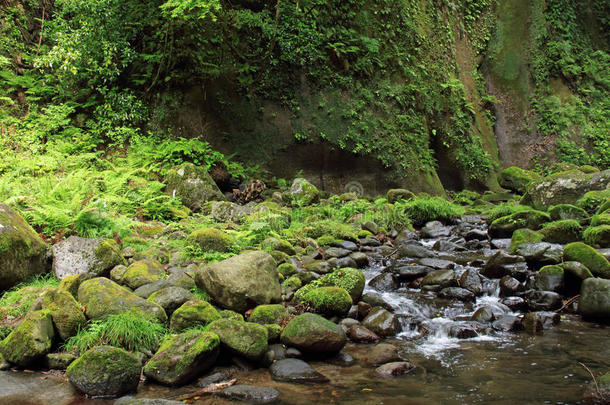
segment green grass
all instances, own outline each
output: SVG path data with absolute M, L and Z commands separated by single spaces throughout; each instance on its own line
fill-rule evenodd
M 496 219 L 515 213 L 524 211 L 531 210 L 531 207 L 523 205 L 518 205 L 509 203 L 505 203 L 493 207 L 486 211 L 487 218 L 489 223 L 493 222 Z
M 167 331 L 166 326 L 152 320 L 142 317 L 141 314 L 134 312 L 126 312 L 121 314 L 110 315 L 102 319 L 92 321 L 84 328 L 78 331 L 76 335 L 70 338 L 65 342 L 64 347 L 65 351 L 82 353 L 90 348 L 99 345 L 109 345 L 131 351 L 146 351 L 155 352 Z
M 26 314 L 30 308 L 33 302 L 44 288 L 53 287 L 57 287 L 60 281 L 51 274 L 41 276 L 38 276 L 29 281 L 17 285 L 4 293 L 0 299 L 0 307 L 5 307 L 8 315 L 12 317 L 20 317 Z

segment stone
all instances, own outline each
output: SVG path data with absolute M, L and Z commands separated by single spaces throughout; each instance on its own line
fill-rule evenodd
M 524 194 L 527 190 L 528 186 L 534 181 L 539 181 L 542 177 L 535 172 L 517 167 L 512 166 L 503 170 L 500 174 L 498 180 L 501 187 L 502 187 L 520 194 Z
M 392 344 L 384 343 L 380 343 L 376 345 L 369 351 L 363 361 L 369 366 L 377 366 L 388 363 L 402 360 L 398 353 L 398 348 Z
M 146 376 L 157 382 L 168 385 L 182 385 L 192 380 L 212 366 L 216 360 L 219 350 L 220 339 L 216 333 L 193 331 L 170 336 L 164 340 L 158 350 L 146 364 L 143 371 Z
M 204 252 L 228 252 L 235 243 L 234 239 L 229 235 L 227 233 L 215 228 L 203 228 L 192 232 L 187 239 L 187 244 L 194 246 L 200 249 Z
M 385 292 L 390 291 L 395 291 L 400 285 L 399 281 L 398 281 L 393 273 L 387 272 L 383 272 L 369 281 L 369 287 L 373 288 L 377 291 Z
M 561 220 L 567 220 L 571 219 L 576 220 L 581 220 L 585 219 L 589 217 L 588 213 L 583 209 L 574 205 L 568 204 L 558 204 L 550 207 L 548 211 L 550 215 L 552 220 L 556 221 Z
M 269 254 L 263 251 L 250 251 L 206 266 L 196 272 L 195 280 L 198 287 L 205 289 L 218 304 L 225 308 L 243 312 L 256 305 L 267 304 L 281 301 L 281 292 L 277 270 L 275 262 Z
M 460 339 L 468 339 L 473 338 L 479 336 L 474 326 L 467 323 L 457 323 L 451 325 L 448 332 L 449 336 Z
M 336 270 L 324 276 L 320 280 L 321 284 L 331 286 L 340 287 L 346 290 L 355 303 L 361 297 L 365 284 L 365 277 L 363 272 L 355 268 L 345 267 Z
M 563 253 L 563 257 L 565 261 L 574 261 L 579 262 L 588 268 L 593 275 L 607 279 L 610 279 L 610 263 L 603 255 L 587 244 L 580 242 L 574 242 L 565 246 Z
M 109 274 L 109 278 L 114 281 L 120 283 L 127 269 L 127 265 L 120 264 L 115 266 L 111 269 L 111 270 Z
M 206 330 L 216 333 L 219 336 L 222 347 L 232 353 L 243 357 L 250 360 L 259 360 L 267 350 L 268 344 L 268 334 L 267 329 L 263 326 L 255 323 L 239 321 L 234 319 L 221 319 L 211 323 Z
M 7 290 L 19 283 L 24 282 L 37 275 L 44 274 L 47 270 L 46 261 L 47 245 L 19 214 L 5 204 L 0 204 L 0 292 Z
M 406 243 L 399 246 L 398 253 L 398 258 L 428 258 L 433 257 L 437 254 L 431 250 L 426 247 L 419 244 L 413 241 L 409 241 L 409 243 Z
M 167 279 L 161 279 L 151 283 L 145 284 L 139 287 L 133 291 L 135 295 L 145 299 L 149 297 L 154 293 L 162 289 L 173 286 Z
M 52 318 L 53 323 L 60 339 L 65 340 L 72 336 L 76 335 L 79 329 L 86 324 L 86 319 L 81 307 L 70 293 L 59 289 L 52 288 L 48 288 L 41 294 L 42 302 L 42 310 L 48 310 Z
M 489 235 L 493 238 L 507 238 L 512 236 L 513 232 L 519 229 L 526 228 L 534 230 L 539 230 L 543 223 L 550 221 L 550 216 L 545 212 L 534 210 L 525 210 L 495 219 L 489 226 Z
M 78 295 L 78 289 L 83 278 L 79 275 L 70 275 L 72 276 L 67 276 L 62 279 L 58 285 L 58 289 L 69 293 L 76 299 Z
M 357 264 L 355 265 L 359 268 L 365 267 L 369 263 L 369 259 L 367 255 L 365 253 L 361 252 L 353 252 L 348 256 Z
M 456 281 L 455 274 L 453 270 L 436 270 L 426 275 L 423 279 L 421 285 L 437 285 L 443 288 L 452 286 L 456 285 Z
M 217 394 L 220 396 L 232 400 L 234 400 L 250 404 L 263 404 L 274 403 L 280 399 L 280 393 L 277 389 L 270 387 L 265 387 L 249 385 L 243 385 L 235 385 L 224 389 Z
M 144 285 L 158 281 L 166 274 L 163 265 L 156 260 L 152 259 L 144 259 L 132 263 L 126 270 L 121 279 L 121 283 L 134 290 Z
M 125 396 L 116 400 L 113 405 L 179 405 L 184 404 L 183 402 L 157 398 L 136 398 L 132 396 Z
M 121 254 L 120 249 L 117 243 L 111 239 L 89 239 L 76 236 L 70 236 L 70 237 L 52 247 L 53 259 L 53 271 L 56 277 L 60 280 L 69 275 L 86 275 L 88 278 L 102 276 L 108 276 L 111 269 L 118 265 L 127 264 Z
M 506 314 L 497 318 L 492 324 L 492 328 L 496 330 L 504 332 L 515 331 L 519 331 L 523 329 L 522 325 L 521 320 L 518 316 L 510 314 Z
M 595 278 L 588 278 L 582 282 L 581 295 L 579 302 L 578 309 L 582 316 L 588 319 L 599 320 L 606 322 L 610 322 L 610 280 Z
M 209 386 L 213 384 L 216 384 L 221 382 L 230 380 L 230 379 L 225 373 L 221 372 L 215 372 L 199 379 L 198 379 L 195 385 L 199 387 L 204 388 Z
M 484 306 L 479 308 L 472 314 L 471 320 L 476 321 L 474 322 L 487 323 L 492 322 L 495 318 L 495 316 L 493 311 L 490 307 Z
M 445 236 L 449 236 L 451 232 L 451 228 L 444 226 L 441 222 L 437 221 L 431 221 L 426 223 L 424 227 L 420 230 L 420 232 L 423 238 L 429 239 L 433 239 Z
M 45 366 L 49 369 L 61 370 L 65 370 L 76 358 L 75 354 L 69 353 L 50 353 L 46 355 L 45 362 Z
M 534 285 L 536 289 L 547 291 L 552 291 L 560 293 L 564 290 L 564 271 L 562 267 L 557 265 L 548 265 L 540 269 L 538 273 L 535 274 L 535 280 Z
M 90 319 L 97 319 L 112 314 L 117 314 L 131 311 L 135 311 L 147 317 L 152 316 L 164 324 L 167 320 L 167 315 L 162 307 L 137 296 L 127 289 L 106 278 L 100 277 L 84 281 L 80 286 L 78 292 L 78 300 L 85 308 L 85 315 Z
M 195 296 L 190 292 L 180 287 L 170 286 L 172 287 L 167 287 L 153 293 L 147 300 L 160 306 L 164 309 L 167 315 L 171 316 L 175 310 L 188 301 L 194 300 Z
M 409 362 L 401 361 L 403 362 L 393 362 L 385 364 L 376 368 L 375 372 L 382 377 L 393 377 L 402 376 L 407 374 L 411 372 L 416 367 Z
M 9 362 L 21 367 L 26 367 L 43 357 L 50 352 L 55 334 L 51 314 L 48 310 L 32 311 L 22 321 L 5 339 L 0 342 L 0 354 Z
M 331 246 L 339 248 L 348 250 L 352 252 L 357 251 L 359 246 L 355 243 L 351 241 L 343 240 L 344 241 L 333 242 Z
M 475 269 L 467 269 L 460 277 L 458 281 L 458 286 L 466 289 L 472 292 L 473 294 L 478 295 L 482 293 L 483 289 L 481 279 L 477 270 Z
M 511 255 L 499 249 L 491 258 L 489 258 L 480 271 L 480 274 L 488 278 L 501 278 L 507 274 L 507 270 L 505 265 L 509 264 L 516 263 L 523 260 L 522 257 L 516 256 Z
M 292 358 L 288 358 L 277 361 L 270 366 L 269 371 L 273 380 L 286 382 L 299 383 L 322 383 L 329 382 L 329 379 L 314 369 L 307 363 L 299 359 Z
M 475 294 L 472 292 L 466 289 L 458 287 L 448 287 L 440 290 L 439 296 L 446 299 L 455 299 L 463 301 L 475 301 Z
M 253 213 L 254 211 L 253 209 L 247 206 L 242 206 L 238 204 L 231 202 L 223 201 L 219 201 L 212 204 L 211 211 L 211 216 L 218 222 L 224 223 L 225 222 L 232 222 L 238 224 L 242 223 L 245 217 Z
M 512 296 L 519 292 L 522 292 L 525 288 L 517 279 L 509 275 L 506 275 L 500 279 L 499 285 L 500 289 L 500 296 Z
M 591 226 L 586 229 L 583 234 L 583 238 L 587 244 L 603 248 L 610 248 L 610 224 L 605 224 L 603 225 L 595 226 Z M 610 214 L 606 216 L 610 218 Z
M 516 249 L 516 253 L 524 258 L 531 266 L 540 266 L 552 264 L 557 264 L 562 261 L 563 249 L 561 245 L 546 243 L 548 242 L 538 242 L 536 243 L 526 243 L 519 245 Z
M 555 292 L 547 291 L 538 291 L 532 290 L 527 292 L 525 298 L 529 308 L 533 311 L 550 311 L 555 310 L 561 308 L 562 304 L 561 296 Z
M 452 261 L 443 259 L 431 258 L 423 258 L 418 260 L 417 259 L 417 263 L 421 265 L 431 267 L 438 270 L 446 270 L 455 268 L 455 263 Z
M 398 276 L 401 281 L 410 281 L 418 278 L 423 277 L 435 270 L 431 267 L 418 265 L 402 265 L 404 266 L 394 267 L 390 270 Z
M 366 221 L 361 224 L 361 228 L 364 230 L 368 231 L 372 234 L 375 235 L 379 232 L 379 228 L 377 224 L 375 222 L 371 221 Z
M 250 315 L 249 321 L 263 325 L 268 324 L 276 324 L 281 325 L 290 317 L 290 313 L 287 308 L 280 304 L 270 304 L 268 305 L 260 305 L 255 308 Z
M 356 324 L 358 325 L 353 325 L 349 328 L 347 332 L 347 336 L 355 343 L 374 343 L 380 340 L 379 336 L 362 325 Z
M 544 237 L 544 241 L 563 244 L 577 241 L 582 239 L 583 230 L 578 220 L 560 220 L 544 224 L 540 232 Z
M 335 247 L 330 247 L 325 250 L 325 256 L 331 258 L 339 258 L 347 256 L 351 253 L 349 250 Z
M 307 206 L 318 202 L 320 197 L 320 193 L 316 187 L 304 178 L 295 178 L 288 192 L 287 193 L 291 204 L 298 207 L 303 206 Z
M 197 166 L 191 163 L 185 163 L 174 168 L 167 173 L 165 180 L 167 192 L 174 197 L 179 197 L 183 205 L 195 212 L 200 212 L 203 208 L 205 203 L 209 201 L 220 201 L 225 199 L 217 185 L 204 167 Z
M 385 309 L 380 307 L 373 307 L 369 312 L 367 316 L 363 319 L 362 324 L 365 327 L 378 335 L 383 337 L 388 336 L 393 336 L 400 332 L 401 328 L 400 322 L 396 316 Z
M 388 201 L 388 203 L 392 204 L 400 200 L 407 201 L 412 199 L 416 196 L 415 195 L 414 193 L 408 190 L 404 189 L 389 189 L 386 194 L 386 198 Z
M 141 365 L 139 358 L 122 349 L 109 346 L 96 346 L 86 352 L 67 367 L 66 374 L 71 384 L 75 386 L 79 391 L 92 396 L 119 396 L 136 390 L 139 382 Z
M 345 344 L 347 339 L 345 334 L 340 326 L 318 315 L 307 313 L 295 317 L 286 324 L 280 338 L 283 343 L 308 353 L 331 354 L 339 352 Z
M 523 317 L 522 324 L 525 331 L 531 335 L 535 335 L 542 334 L 543 330 L 543 326 L 542 321 L 536 312 L 529 312 Z

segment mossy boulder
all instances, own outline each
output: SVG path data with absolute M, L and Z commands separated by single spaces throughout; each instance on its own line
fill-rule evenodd
M 216 360 L 219 352 L 220 339 L 215 333 L 209 332 L 190 331 L 180 334 L 172 335 L 166 338 L 157 351 L 144 367 L 144 374 L 153 380 L 166 385 L 181 385 L 187 383 L 211 367 Z
M 291 263 L 283 263 L 279 265 L 277 269 L 279 274 L 281 275 L 286 279 L 292 276 L 297 273 L 297 270 L 295 265 Z
M 44 291 L 42 295 L 42 310 L 48 310 L 51 315 L 53 323 L 61 340 L 65 340 L 70 337 L 76 335 L 79 328 L 85 325 L 86 319 L 81 307 L 70 293 L 61 289 L 49 288 Z
M 229 319 L 236 320 L 241 322 L 245 322 L 243 315 L 234 311 L 230 310 L 222 310 L 218 311 L 222 319 Z
M 125 260 L 122 256 L 120 246 L 112 239 L 92 239 L 75 236 L 70 237 L 52 247 L 53 259 L 53 263 L 52 267 L 55 275 L 60 280 L 70 275 L 83 275 L 89 278 L 101 276 L 107 276 L 112 268 L 120 264 L 126 264 Z
M 83 279 L 81 275 L 70 275 L 63 278 L 58 285 L 58 289 L 70 293 L 76 300 L 78 296 L 78 289 Z
M 39 236 L 25 221 L 19 214 L 4 204 L 0 204 L 0 292 L 9 289 L 18 283 L 26 281 L 37 275 L 47 272 L 46 261 L 47 245 Z
M 582 282 L 581 291 L 581 295 L 578 307 L 579 311 L 585 318 L 607 322 L 610 322 L 610 280 L 595 278 L 587 278 Z
M 588 244 L 601 247 L 602 248 L 610 248 L 610 225 L 600 225 L 598 226 L 593 226 L 589 227 L 584 231 L 583 236 L 584 239 Z
M 415 198 L 415 194 L 408 190 L 404 189 L 389 189 L 386 194 L 386 198 L 388 202 L 392 204 L 399 200 L 402 200 L 407 201 L 412 199 Z
M 313 308 L 316 312 L 331 316 L 335 315 L 340 316 L 346 315 L 352 304 L 352 299 L 347 291 L 340 287 L 336 287 L 319 287 L 311 289 L 301 296 L 301 301 L 307 305 Z
M 174 331 L 180 331 L 191 328 L 202 327 L 222 318 L 216 309 L 206 301 L 198 300 L 192 300 L 185 303 L 173 312 L 170 321 L 170 329 Z
M 523 244 L 530 243 L 536 243 L 542 241 L 544 237 L 542 233 L 525 228 L 514 230 L 511 238 L 510 249 L 510 254 L 515 254 L 518 247 Z
M 579 262 L 585 266 L 595 275 L 603 278 L 610 279 L 610 262 L 600 253 L 596 251 L 593 247 L 581 242 L 574 242 L 565 246 L 563 254 L 564 261 L 574 261 Z
M 338 352 L 345 346 L 347 339 L 342 327 L 326 319 L 319 315 L 309 313 L 305 313 L 295 317 L 286 324 L 280 338 L 283 343 L 308 353 L 319 354 L 333 354 Z
M 279 302 L 281 297 L 281 293 L 276 263 L 270 255 L 263 251 L 250 251 L 204 267 L 197 271 L 195 279 L 197 286 L 206 290 L 210 295 L 220 306 L 240 312 L 244 312 L 248 309 L 258 305 Z
M 331 273 L 324 275 L 320 280 L 322 286 L 331 286 L 340 287 L 346 290 L 355 303 L 361 296 L 365 285 L 365 277 L 363 272 L 357 269 L 349 267 L 345 267 L 336 270 Z
M 610 199 L 610 189 L 606 189 L 604 190 L 596 190 L 585 193 L 577 202 L 576 204 L 583 209 L 590 213 L 595 213 L 604 203 Z
M 296 178 L 293 182 L 290 189 L 287 193 L 290 203 L 294 206 L 307 206 L 318 202 L 320 197 L 320 192 L 315 186 L 305 179 L 301 178 Z
M 254 212 L 252 208 L 248 206 L 242 206 L 238 204 L 231 202 L 219 201 L 212 204 L 211 211 L 211 216 L 218 222 L 232 222 L 238 224 L 243 222 L 247 216 L 252 214 Z
M 142 259 L 144 260 L 139 260 L 131 264 L 124 273 L 120 283 L 134 290 L 146 284 L 152 283 L 161 279 L 166 274 L 163 265 L 156 260 L 150 259 Z
M 269 305 L 260 305 L 255 308 L 250 315 L 249 321 L 263 325 L 268 324 L 281 324 L 291 316 L 287 308 L 280 304 L 271 304 Z
M 235 243 L 234 239 L 226 233 L 216 228 L 205 228 L 194 231 L 190 234 L 187 240 L 187 243 L 193 246 L 199 247 L 202 251 L 207 252 L 215 251 L 216 252 L 228 252 Z
M 212 322 L 207 328 L 207 330 L 216 333 L 219 337 L 223 348 L 228 350 L 233 353 L 251 360 L 259 360 L 267 350 L 268 342 L 268 333 L 266 328 L 259 324 L 231 319 L 223 319 Z
M 183 205 L 195 212 L 200 212 L 207 201 L 220 201 L 226 199 L 212 178 L 204 167 L 197 166 L 191 163 L 185 163 L 174 168 L 168 172 L 165 179 L 166 186 L 166 190 L 171 196 L 179 197 Z
M 123 349 L 110 346 L 97 346 L 87 351 L 67 367 L 66 374 L 71 384 L 75 386 L 79 391 L 92 396 L 119 396 L 129 392 L 135 391 L 138 385 L 141 371 L 141 362 L 139 358 Z
M 0 342 L 0 352 L 7 361 L 21 367 L 27 367 L 50 352 L 55 334 L 52 319 L 51 312 L 44 310 L 30 312 L 23 320 L 5 339 Z
M 501 172 L 498 179 L 500 186 L 509 190 L 522 194 L 526 192 L 528 187 L 532 182 L 540 180 L 541 176 L 535 172 L 517 167 L 513 166 L 505 169 Z
M 492 238 L 500 238 L 511 237 L 513 232 L 518 229 L 525 228 L 537 230 L 546 222 L 550 222 L 550 216 L 545 212 L 534 210 L 525 210 L 527 211 L 522 211 L 498 218 L 492 222 L 489 228 L 489 233 Z
M 605 212 L 598 214 L 594 215 L 591 219 L 591 226 L 596 227 L 594 226 L 606 225 L 610 225 L 610 211 L 605 211 Z
M 296 252 L 293 246 L 288 242 L 284 240 L 276 238 L 270 237 L 272 238 L 266 238 L 261 244 L 261 248 L 268 251 L 279 251 L 284 253 L 288 255 L 295 255 Z
M 548 211 L 553 221 L 564 220 L 568 220 L 570 219 L 579 221 L 585 219 L 589 216 L 587 212 L 583 209 L 577 206 L 570 204 L 558 204 L 550 207 Z
M 170 287 L 163 288 L 151 294 L 147 299 L 147 301 L 157 304 L 163 308 L 168 316 L 171 316 L 175 310 L 188 301 L 194 300 L 195 296 L 189 291 L 183 288 L 174 286 L 168 286 Z
M 583 230 L 580 224 L 577 220 L 567 219 L 569 220 L 559 220 L 544 224 L 540 232 L 544 236 L 543 240 L 552 243 L 557 243 L 564 244 L 580 240 L 582 239 L 582 232 Z
M 147 317 L 153 317 L 163 323 L 167 322 L 167 315 L 162 307 L 137 296 L 126 288 L 106 278 L 101 277 L 84 281 L 80 286 L 78 292 L 78 300 L 85 308 L 85 314 L 90 319 L 97 319 L 110 314 L 117 314 L 133 310 Z
M 564 282 L 564 270 L 561 266 L 557 265 L 548 265 L 541 268 L 538 273 L 535 274 L 535 285 L 537 289 L 545 291 L 549 291 L 560 292 L 563 290 Z

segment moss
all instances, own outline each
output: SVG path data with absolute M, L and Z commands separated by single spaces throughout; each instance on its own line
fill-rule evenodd
M 294 247 L 288 242 L 284 240 L 276 238 L 266 238 L 261 244 L 261 249 L 268 251 L 279 251 L 284 253 L 288 255 L 292 255 L 296 254 Z
M 565 246 L 563 256 L 565 261 L 576 261 L 582 264 L 590 270 L 594 275 L 605 278 L 610 278 L 610 263 L 605 257 L 590 246 L 581 242 L 574 242 Z
M 362 239 L 373 236 L 373 235 L 370 231 L 366 230 L 359 230 L 357 233 L 357 237 L 360 239 Z
M 6 360 L 21 367 L 26 367 L 48 353 L 52 346 L 54 335 L 54 330 L 50 311 L 44 310 L 31 312 L 4 340 L 0 341 L 0 351 Z
M 155 380 L 162 383 L 172 385 L 177 385 L 185 383 L 198 375 L 204 369 L 210 366 L 215 360 L 218 354 L 218 348 L 220 343 L 220 339 L 218 335 L 212 332 L 190 331 L 184 333 L 175 335 L 171 335 L 164 340 L 159 349 L 144 367 L 144 373 Z
M 584 239 L 588 244 L 598 246 L 602 248 L 606 248 L 610 247 L 610 225 L 601 225 L 597 226 L 593 226 L 589 227 L 584 231 L 583 235 Z
M 500 173 L 499 180 L 500 186 L 519 193 L 522 194 L 526 192 L 528 187 L 531 183 L 540 179 L 540 175 L 532 171 L 523 169 L 518 167 L 513 166 L 505 169 Z
M 318 202 L 320 197 L 320 193 L 316 187 L 312 184 L 306 180 L 301 178 L 294 179 L 294 181 L 288 193 L 289 198 L 292 205 L 298 207 L 308 206 Z
M 278 273 L 285 278 L 287 278 L 297 273 L 296 267 L 294 264 L 290 263 L 283 263 L 278 266 Z
M 386 199 L 387 199 L 389 203 L 393 203 L 397 201 L 402 200 L 407 201 L 412 199 L 415 198 L 415 194 L 408 190 L 404 189 L 391 189 L 387 191 L 386 195 Z
M 286 263 L 290 261 L 290 256 L 285 253 L 281 251 L 275 250 L 274 250 L 270 252 L 271 257 L 273 257 L 273 258 L 277 264 L 281 264 Z
M 352 300 L 348 292 L 344 288 L 338 287 L 318 287 L 310 290 L 301 296 L 302 302 L 311 307 L 317 312 L 327 315 L 332 316 L 334 315 L 343 316 L 348 312 L 352 304 Z
M 610 225 L 610 212 L 603 212 L 605 213 L 598 214 L 593 216 L 591 220 L 591 226 Z
M 290 317 L 289 312 L 283 305 L 279 304 L 272 304 L 268 305 L 260 305 L 255 308 L 252 312 L 248 321 L 264 325 L 267 324 L 280 324 Z
M 174 331 L 178 331 L 205 326 L 212 322 L 222 318 L 216 309 L 212 305 L 207 302 L 199 300 L 193 300 L 185 303 L 172 314 L 170 321 L 170 329 Z
M 596 213 L 599 214 L 609 211 L 610 211 L 610 198 L 607 199 L 607 200 L 600 205 Z
M 68 275 L 61 280 L 59 284 L 58 289 L 65 291 L 69 293 L 76 299 L 78 295 L 78 289 L 82 280 L 81 275 Z
M 282 327 L 280 325 L 276 324 L 265 324 L 264 326 L 266 327 L 268 335 L 268 341 L 269 343 L 278 341 L 282 331 Z
M 521 245 L 527 243 L 534 243 L 542 241 L 544 235 L 539 232 L 535 231 L 525 228 L 521 229 L 518 229 L 514 231 L 511 238 L 510 249 L 511 254 L 515 254 L 517 248 Z
M 490 224 L 495 220 L 499 218 L 507 216 L 515 213 L 524 211 L 528 211 L 532 209 L 530 206 L 525 205 L 513 204 L 507 204 L 502 204 L 493 206 L 489 209 L 485 211 L 487 218 L 487 222 Z
M 220 338 L 222 345 L 230 351 L 252 360 L 259 360 L 267 349 L 268 335 L 267 329 L 263 326 L 255 323 L 238 321 L 233 319 L 222 319 L 211 323 L 206 330 L 216 333 Z
M 543 273 L 551 275 L 562 275 L 564 274 L 564 270 L 561 266 L 557 265 L 549 265 L 542 267 L 539 271 L 539 273 Z
M 294 275 L 288 278 L 281 284 L 282 290 L 289 290 L 294 291 L 301 287 L 302 283 L 301 279 L 298 276 Z
M 360 297 L 364 288 L 365 282 L 364 273 L 358 269 L 352 268 L 340 268 L 322 277 L 320 282 L 330 285 L 343 288 L 348 292 L 354 302 L 360 298 Z
M 280 338 L 284 344 L 298 348 L 298 349 L 317 354 L 324 353 L 336 353 L 345 345 L 346 339 L 341 327 L 319 315 L 309 313 L 305 313 L 295 317 L 287 323 L 283 330 Z
M 608 200 L 610 199 L 610 190 L 597 190 L 588 192 L 582 197 L 577 201 L 577 205 L 583 209 L 590 213 L 595 213 L 598 208 Z
M 510 237 L 515 230 L 525 228 L 536 230 L 540 229 L 543 223 L 550 221 L 550 216 L 545 212 L 534 210 L 529 210 L 525 211 L 517 212 L 507 216 L 501 217 L 493 221 L 490 226 L 489 230 L 491 237 Z
M 569 204 L 558 204 L 550 207 L 548 211 L 551 217 L 551 219 L 555 221 L 560 220 L 574 219 L 575 220 L 583 220 L 589 216 L 587 212 L 583 209 L 579 207 Z
M 218 311 L 222 319 L 229 319 L 244 322 L 244 316 L 234 311 L 225 309 L 225 310 Z
M 42 308 L 49 311 L 52 317 L 53 322 L 60 338 L 65 340 L 72 336 L 76 335 L 77 331 L 87 323 L 81 307 L 70 293 L 64 290 L 49 288 L 42 295 Z
M 103 269 L 109 269 L 115 266 L 120 264 L 127 265 L 127 263 L 121 254 L 121 250 L 119 246 L 115 240 L 111 239 L 106 239 L 99 244 L 95 250 L 94 253 L 96 260 L 96 265 Z
M 316 243 L 320 246 L 329 246 L 338 241 L 339 240 L 331 235 L 323 235 L 316 239 Z
M 578 168 L 578 169 L 582 172 L 586 174 L 596 173 L 600 171 L 599 169 L 593 166 L 589 165 L 583 165 Z
M 149 259 L 143 259 L 133 263 L 128 267 L 123 276 L 121 282 L 132 289 L 136 289 L 142 286 L 159 280 L 166 274 L 162 265 L 158 261 Z
M 204 252 L 216 251 L 225 253 L 230 251 L 235 242 L 231 236 L 224 232 L 215 228 L 205 228 L 194 231 L 190 234 L 187 240 L 188 244 L 199 247 Z
M 552 222 L 545 224 L 540 232 L 544 237 L 545 241 L 553 243 L 567 243 L 577 241 L 582 239 L 582 228 L 579 222 L 572 219 L 562 220 Z

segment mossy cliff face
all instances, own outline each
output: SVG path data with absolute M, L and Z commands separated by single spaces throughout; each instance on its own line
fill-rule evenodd
M 27 280 L 36 275 L 44 273 L 47 270 L 46 265 L 46 258 L 47 246 L 34 230 L 13 210 L 4 204 L 0 204 L 0 291 L 6 290 L 19 283 Z

